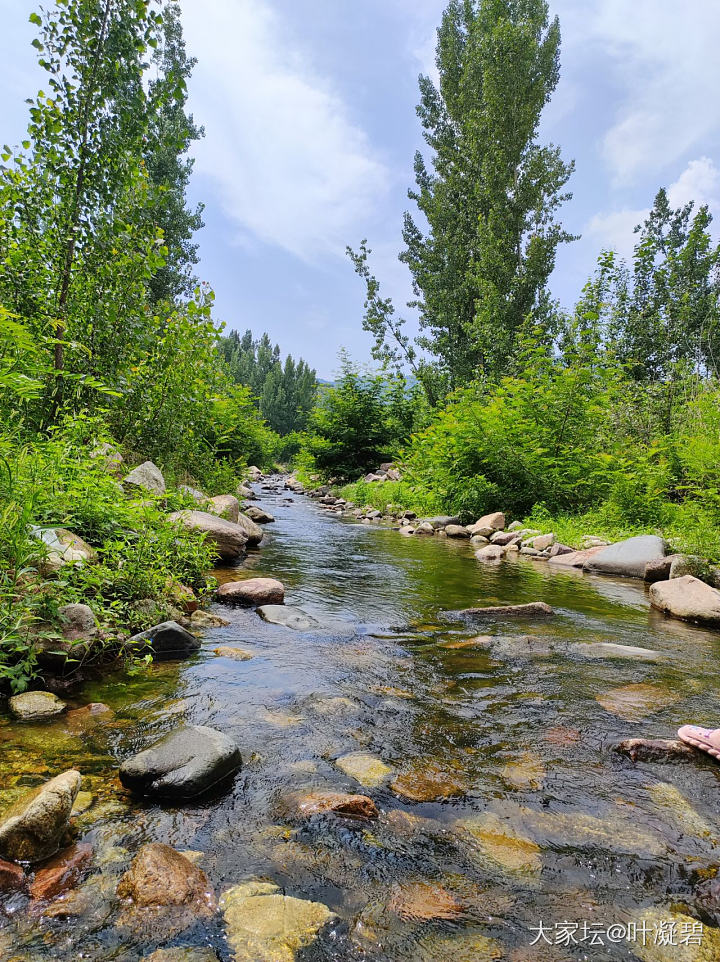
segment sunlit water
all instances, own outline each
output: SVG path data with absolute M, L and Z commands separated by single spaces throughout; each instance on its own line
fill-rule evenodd
M 349 522 L 300 497 L 262 490 L 261 501 L 277 517 L 260 551 L 250 554 L 238 572 L 276 576 L 286 584 L 288 602 L 313 614 L 324 627 L 307 635 L 264 623 L 253 611 L 216 606 L 232 624 L 205 632 L 202 652 L 186 662 L 155 665 L 146 673 L 86 685 L 69 699 L 74 706 L 103 701 L 116 712 L 111 721 L 76 727 L 66 721 L 24 726 L 0 718 L 0 787 L 8 798 L 70 767 L 80 768 L 94 804 L 76 820 L 78 836 L 94 844 L 95 863 L 84 883 L 89 902 L 78 918 L 48 918 L 19 895 L 6 900 L 0 915 L 0 959 L 137 960 L 159 946 L 211 944 L 221 960 L 231 960 L 220 915 L 168 937 L 160 928 L 139 933 L 116 926 L 115 885 L 141 843 L 151 839 L 196 852 L 217 893 L 251 877 L 273 880 L 290 895 L 324 902 L 341 917 L 301 958 L 332 960 L 548 960 L 634 958 L 632 943 L 558 946 L 536 941 L 540 922 L 554 941 L 561 921 L 586 922 L 600 929 L 634 919 L 644 908 L 693 907 L 693 884 L 719 861 L 718 771 L 712 760 L 686 765 L 634 764 L 611 751 L 617 740 L 633 736 L 668 737 L 685 721 L 719 723 L 720 637 L 651 613 L 642 584 L 555 571 L 545 563 L 525 561 L 479 565 L 468 543 L 438 538 L 405 538 L 387 527 Z M 214 798 L 177 807 L 133 800 L 115 778 L 119 762 L 185 721 L 215 727 L 237 739 L 245 765 L 230 787 Z M 284 818 L 283 797 L 318 788 L 369 794 L 382 812 L 379 821 L 360 825 L 318 816 L 301 826 Z M 539 600 L 550 603 L 558 615 L 545 621 L 468 625 L 445 617 L 449 609 Z M 412 920 L 398 907 L 408 886 L 425 882 L 445 891 L 462 907 L 452 920 Z M 336 758 L 360 750 L 373 753 L 395 771 L 383 787 L 367 789 L 335 767 Z M 425 771 L 446 782 L 447 797 L 414 803 L 390 788 L 394 775 Z M 653 663 L 583 655 L 582 646 L 595 641 L 645 647 L 661 653 Z M 633 684 L 621 717 L 596 699 Z M 214 655 L 219 644 L 251 649 L 253 659 L 242 663 Z M 481 633 L 501 637 L 495 647 L 449 647 Z M 527 638 L 573 644 L 566 650 L 531 650 Z

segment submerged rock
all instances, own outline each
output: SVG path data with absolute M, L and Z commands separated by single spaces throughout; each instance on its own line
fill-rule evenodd
M 240 581 L 229 581 L 219 586 L 217 593 L 218 599 L 225 602 L 238 604 L 246 606 L 279 605 L 284 604 L 285 590 L 284 586 L 280 581 L 270 578 L 252 578 Z
M 463 903 L 441 885 L 427 882 L 408 882 L 395 885 L 387 906 L 391 911 L 408 921 L 444 921 L 456 919 L 463 915 L 464 909 Z
M 696 762 L 702 757 L 700 752 L 678 739 L 673 740 L 659 739 L 631 738 L 620 742 L 615 747 L 615 751 L 628 757 L 634 762 L 680 762 L 685 761 Z
M 141 654 L 144 650 L 148 650 L 156 657 L 162 659 L 184 658 L 201 648 L 201 644 L 198 638 L 189 632 L 175 621 L 166 621 L 131 637 L 127 643 L 135 651 Z
M 680 697 L 679 693 L 648 683 L 638 683 L 624 686 L 596 696 L 596 701 L 607 711 L 627 721 L 638 721 L 675 703 Z
M 235 962 L 294 962 L 297 952 L 315 942 L 322 928 L 337 916 L 323 904 L 284 895 L 278 886 L 269 882 L 253 881 L 235 886 L 223 894 L 221 899 L 228 939 Z
M 231 560 L 240 556 L 248 543 L 249 539 L 243 527 L 237 524 L 218 517 L 208 512 L 187 510 L 168 514 L 168 520 L 180 523 L 191 530 L 206 534 L 206 540 L 214 544 L 219 556 L 224 559 Z
M 717 841 L 717 828 L 712 825 L 696 810 L 679 790 L 673 784 L 666 782 L 658 782 L 647 786 L 647 792 L 655 804 L 668 815 L 677 826 L 682 834 L 686 834 L 691 837 L 711 839 L 714 845 Z
M 720 626 L 720 591 L 689 575 L 666 581 L 657 582 L 651 585 L 649 594 L 651 605 L 667 614 L 683 620 L 692 621 L 715 627 Z
M 649 934 L 643 939 L 639 937 L 632 944 L 632 953 L 643 962 L 716 962 L 720 957 L 720 930 L 700 925 L 696 919 L 668 908 L 654 908 L 646 909 L 632 919 L 638 932 L 645 931 Z M 681 945 L 680 932 L 695 934 L 695 940 Z M 660 938 L 656 939 L 656 934 L 664 933 L 669 943 L 663 944 Z M 672 934 L 671 923 L 674 923 L 674 938 Z
M 216 628 L 226 626 L 230 624 L 228 620 L 218 615 L 199 609 L 190 615 L 190 621 L 191 627 L 198 630 L 203 629 Z
M 47 782 L 19 799 L 4 815 L 0 823 L 0 856 L 15 861 L 37 862 L 50 857 L 56 853 L 65 835 L 74 802 L 82 781 L 80 773 L 74 770 L 69 770 Z
M 490 619 L 547 617 L 556 614 L 551 606 L 543 602 L 533 602 L 524 604 L 500 606 L 492 606 L 476 608 L 461 609 L 457 614 L 464 619 L 473 621 Z
M 378 757 L 369 753 L 360 751 L 347 754 L 336 759 L 335 764 L 342 771 L 366 787 L 371 788 L 378 787 L 386 782 L 388 777 L 393 773 L 393 769 L 387 765 Z
M 120 780 L 125 787 L 144 795 L 171 798 L 190 798 L 202 794 L 236 773 L 241 767 L 242 761 L 240 751 L 235 742 L 223 733 L 209 727 L 195 726 L 184 726 L 123 763 L 119 771 Z
M 228 658 L 239 661 L 246 661 L 252 659 L 254 656 L 252 652 L 243 649 L 235 648 L 228 646 L 222 646 L 214 649 L 214 654 L 219 656 Z
M 24 871 L 22 867 L 16 864 L 0 859 L 0 895 L 4 894 L 8 892 L 21 891 L 27 887 L 27 879 Z
M 606 547 L 589 559 L 584 565 L 584 569 L 590 572 L 596 572 L 627 577 L 644 578 L 646 566 L 650 563 L 664 558 L 666 552 L 665 543 L 662 538 L 654 535 L 643 535 L 633 537 Z
M 9 707 L 12 714 L 19 720 L 28 721 L 42 720 L 55 717 L 63 713 L 67 707 L 66 703 L 52 693 L 45 691 L 28 691 L 10 698 Z
M 159 468 L 151 461 L 146 461 L 132 470 L 123 480 L 123 485 L 129 490 L 140 490 L 160 495 L 166 494 L 166 486 L 164 478 Z
M 270 623 L 279 625 L 300 631 L 309 631 L 320 626 L 318 622 L 299 608 L 289 606 L 273 604 L 260 605 L 257 610 L 262 619 Z
M 455 824 L 461 838 L 465 838 L 488 868 L 498 870 L 509 875 L 526 879 L 538 877 L 542 869 L 541 847 L 532 839 L 519 833 L 509 824 L 492 812 L 485 812 L 479 815 L 461 819 Z
M 617 644 L 608 642 L 589 642 L 573 646 L 572 650 L 584 657 L 593 658 L 618 658 L 630 660 L 651 661 L 657 661 L 663 657 L 661 652 L 634 646 Z
M 391 782 L 390 787 L 396 794 L 410 801 L 421 802 L 435 801 L 447 798 L 465 795 L 468 787 L 466 778 L 460 772 L 433 760 L 420 760 L 412 767 L 400 774 Z
M 215 951 L 209 947 L 175 947 L 159 949 L 148 955 L 143 957 L 142 962 L 218 962 L 218 957 Z
M 37 872 L 29 890 L 32 898 L 38 900 L 47 900 L 57 897 L 75 886 L 91 859 L 93 851 L 91 844 L 80 842 L 57 854 Z

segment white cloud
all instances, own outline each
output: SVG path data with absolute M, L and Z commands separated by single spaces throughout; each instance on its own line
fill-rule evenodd
M 675 181 L 667 189 L 669 204 L 676 209 L 691 201 L 695 201 L 695 209 L 706 203 L 710 208 L 711 212 L 720 210 L 720 170 L 709 157 L 702 157 L 690 162 Z M 649 208 L 643 209 L 625 209 L 604 214 L 597 214 L 593 216 L 583 230 L 583 237 L 594 239 L 603 250 L 614 250 L 627 259 L 632 255 L 637 236 L 634 232 L 635 226 L 642 224 L 649 214 Z
M 618 88 L 620 98 L 612 121 L 603 138 L 603 154 L 616 184 L 628 184 L 654 173 L 702 148 L 710 137 L 720 132 L 720 115 L 715 107 L 716 92 L 720 86 L 720 59 L 717 55 L 717 40 L 720 35 L 720 3 L 703 0 L 603 0 L 582 6 L 583 16 L 571 15 L 578 0 L 555 0 L 563 26 L 568 25 L 567 44 L 589 44 L 607 65 L 608 73 L 602 80 Z
M 318 75 L 283 31 L 283 25 L 266 0 L 184 0 L 183 15 L 188 51 L 199 58 L 191 88 L 191 106 L 206 128 L 206 137 L 196 148 L 196 170 L 216 182 L 228 217 L 241 227 L 241 242 L 254 238 L 280 247 L 309 261 L 330 252 L 342 255 L 347 238 L 357 234 L 356 224 L 382 203 L 389 181 L 389 174 L 361 128 L 354 123 L 344 102 L 328 81 Z
M 720 170 L 711 159 L 705 156 L 690 162 L 677 181 L 668 188 L 668 197 L 672 206 L 679 207 L 690 201 L 695 201 L 696 207 L 707 205 L 713 210 L 720 211 Z

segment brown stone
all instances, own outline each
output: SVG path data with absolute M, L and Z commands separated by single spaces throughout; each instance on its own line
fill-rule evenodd
M 678 701 L 680 697 L 678 692 L 649 683 L 637 683 L 621 687 L 596 696 L 596 701 L 607 711 L 627 721 L 639 721 L 648 716 L 664 709 Z
M 649 593 L 651 606 L 682 620 L 693 621 L 715 627 L 720 627 L 720 591 L 690 575 L 686 575 L 675 579 L 657 582 L 651 585 Z
M 136 906 L 193 906 L 203 914 L 211 915 L 215 909 L 215 898 L 205 873 L 184 856 L 167 845 L 160 843 L 149 843 L 142 846 L 127 872 L 122 877 L 117 889 L 117 897 L 130 899 Z
M 628 757 L 633 761 L 662 762 L 688 761 L 695 762 L 702 757 L 701 753 L 678 739 L 658 739 L 632 738 L 621 741 L 615 747 L 615 751 Z
M 0 859 L 0 893 L 22 890 L 26 885 L 26 878 L 24 870 L 19 865 Z
M 398 885 L 394 887 L 389 903 L 389 909 L 405 920 L 414 921 L 452 920 L 457 918 L 463 914 L 463 905 L 457 898 L 440 885 L 423 882 L 417 882 Z
M 215 654 L 221 657 L 226 657 L 234 660 L 243 661 L 249 660 L 253 657 L 253 653 L 243 649 L 235 648 L 228 646 L 222 646 L 214 649 L 214 654 Z
M 57 897 L 75 886 L 81 875 L 84 868 L 92 857 L 92 845 L 85 843 L 78 843 L 59 853 L 51 859 L 48 863 L 38 870 L 30 887 L 30 894 L 33 899 L 40 900 L 47 900 Z
M 324 813 L 330 813 L 347 818 L 368 820 L 377 818 L 379 813 L 372 799 L 364 795 L 327 792 L 314 792 L 306 795 L 290 797 L 288 806 L 292 814 L 302 817 L 309 817 L 315 814 Z
M 284 604 L 285 588 L 280 581 L 270 578 L 251 578 L 240 581 L 229 581 L 219 586 L 217 594 L 218 600 L 226 602 L 255 607 L 267 604 Z
M 648 562 L 645 568 L 644 581 L 647 583 L 653 583 L 670 579 L 673 561 L 682 556 L 675 554 Z
M 604 545 L 599 546 L 594 546 L 583 550 L 573 551 L 566 553 L 560 553 L 550 557 L 548 560 L 550 564 L 566 567 L 582 568 L 592 557 L 604 549 Z
M 168 515 L 168 520 L 180 523 L 189 529 L 206 534 L 206 540 L 215 545 L 218 555 L 224 559 L 234 559 L 242 554 L 249 539 L 244 529 L 238 524 L 228 521 L 208 512 L 183 510 Z
M 113 711 L 106 705 L 102 703 L 91 703 L 81 708 L 71 710 L 66 713 L 65 718 L 69 728 L 74 730 L 87 728 L 100 724 L 106 723 L 113 720 L 115 716 Z
M 422 802 L 435 801 L 446 798 L 464 795 L 467 790 L 467 783 L 460 773 L 445 768 L 431 761 L 425 763 L 419 763 L 411 769 L 397 776 L 390 784 L 390 788 L 399 795 L 411 801 Z

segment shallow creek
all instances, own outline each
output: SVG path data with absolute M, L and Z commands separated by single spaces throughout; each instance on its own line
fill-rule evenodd
M 628 938 L 564 945 L 537 938 L 541 922 L 553 942 L 565 920 L 604 931 L 651 910 L 666 918 L 670 906 L 693 907 L 692 885 L 720 861 L 719 766 L 709 760 L 679 765 L 633 763 L 611 751 L 617 740 L 634 736 L 671 737 L 682 722 L 720 724 L 720 637 L 651 613 L 642 584 L 565 572 L 525 559 L 496 565 L 476 563 L 470 544 L 441 538 L 402 537 L 387 527 L 345 521 L 301 497 L 262 490 L 260 503 L 276 515 L 262 548 L 220 579 L 251 573 L 277 577 L 287 585 L 286 601 L 311 613 L 323 626 L 309 634 L 263 623 L 253 611 L 215 606 L 230 626 L 206 631 L 202 652 L 186 662 L 158 664 L 132 677 L 117 674 L 73 693 L 71 707 L 104 701 L 113 717 L 21 725 L 0 717 L 0 787 L 6 800 L 71 766 L 83 772 L 86 810 L 74 818 L 79 836 L 93 844 L 95 861 L 75 917 L 50 917 L 17 894 L 0 906 L 0 960 L 138 960 L 160 945 L 211 945 L 224 962 L 231 960 L 221 914 L 169 935 L 159 925 L 143 932 L 118 925 L 115 887 L 141 843 L 153 840 L 198 853 L 216 892 L 254 877 L 278 883 L 288 895 L 324 902 L 340 917 L 297 957 L 308 960 L 432 960 L 436 962 L 649 958 Z M 184 721 L 216 727 L 234 737 L 243 751 L 244 769 L 220 795 L 179 808 L 134 800 L 122 789 L 115 775 L 120 762 Z M 359 825 L 320 815 L 300 825 L 283 817 L 283 797 L 320 788 L 371 795 L 381 812 L 380 820 Z M 444 617 L 447 609 L 544 600 L 558 611 L 553 620 L 469 625 Z M 347 753 L 363 751 L 381 759 L 392 771 L 374 787 L 363 785 L 334 764 Z M 610 657 L 592 642 L 653 648 L 655 660 Z M 243 662 L 217 656 L 212 649 L 227 645 L 250 649 L 255 657 Z M 527 645 L 527 639 L 569 643 L 563 650 Z M 497 641 L 463 648 L 460 643 L 483 633 Z

